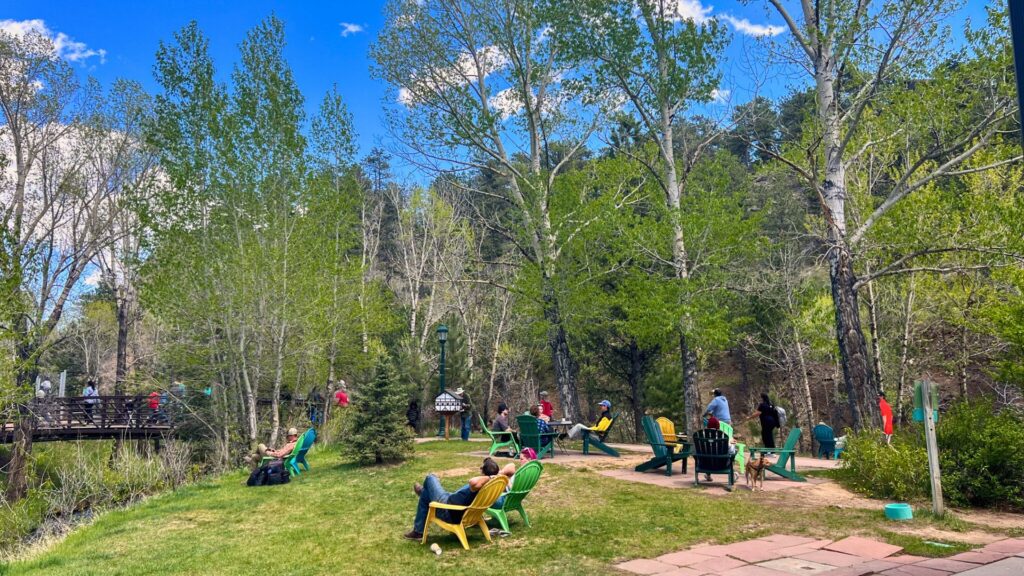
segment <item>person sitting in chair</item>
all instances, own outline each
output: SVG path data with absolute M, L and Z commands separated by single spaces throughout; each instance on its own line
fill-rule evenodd
M 540 446 L 543 447 L 548 445 L 552 440 L 552 436 L 546 434 L 552 433 L 552 429 L 546 420 L 542 418 L 542 413 L 538 405 L 532 405 L 529 410 L 530 415 L 537 419 L 538 428 L 538 432 L 540 435 Z
M 427 474 L 423 484 L 414 483 L 414 491 L 418 498 L 418 505 L 412 530 L 404 534 L 404 538 L 417 541 L 422 539 L 431 502 L 437 502 L 455 505 L 467 506 L 472 503 L 478 491 L 494 477 L 501 474 L 511 478 L 515 472 L 515 465 L 511 463 L 500 469 L 497 463 L 492 458 L 488 457 L 483 460 L 481 470 L 482 475 L 473 477 L 464 485 L 454 492 L 446 492 L 435 474 Z M 461 521 L 463 511 L 455 511 L 440 509 L 436 513 L 437 517 L 444 522 L 455 523 Z
M 584 431 L 599 434 L 605 432 L 611 425 L 612 421 L 610 414 L 611 403 L 607 400 L 602 400 L 599 404 L 600 413 L 596 423 L 592 426 L 587 426 L 581 423 L 577 424 L 570 429 L 568 433 L 569 438 L 574 439 L 581 438 Z
M 298 440 L 298 432 L 296 428 L 292 427 L 287 430 L 285 445 L 276 450 L 269 449 L 266 445 L 262 443 L 258 445 L 258 453 L 260 457 L 284 458 L 288 456 L 293 452 Z

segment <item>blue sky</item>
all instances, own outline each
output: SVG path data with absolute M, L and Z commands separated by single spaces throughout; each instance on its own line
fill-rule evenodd
M 173 33 L 195 18 L 211 40 L 211 51 L 222 79 L 226 79 L 237 56 L 237 46 L 248 30 L 272 12 L 286 22 L 288 43 L 287 56 L 312 115 L 329 86 L 336 83 L 354 117 L 361 157 L 386 135 L 382 125 L 382 107 L 387 103 L 387 87 L 370 76 L 367 51 L 375 35 L 383 23 L 382 0 L 250 1 L 92 0 L 88 2 L 57 0 L 5 0 L 0 8 L 0 21 L 22 22 L 40 19 L 53 37 L 61 40 L 66 58 L 73 59 L 83 74 L 91 74 L 105 84 L 120 76 L 139 81 L 151 91 L 157 90 L 151 71 L 159 40 L 170 40 Z M 757 45 L 746 33 L 753 26 L 781 26 L 781 18 L 765 9 L 763 2 L 752 2 L 746 6 L 734 0 L 679 0 L 682 8 L 693 13 L 724 17 L 734 35 L 723 65 L 724 85 L 741 85 L 754 65 L 748 55 Z M 984 0 L 969 0 L 957 21 L 970 14 L 976 21 L 983 17 Z M 784 77 L 775 79 L 772 88 L 776 94 L 784 92 L 792 81 Z M 734 90 L 737 101 L 746 99 L 741 90 Z

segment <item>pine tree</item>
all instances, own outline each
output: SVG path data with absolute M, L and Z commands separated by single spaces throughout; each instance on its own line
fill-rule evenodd
M 343 456 L 357 460 L 361 463 L 380 463 L 403 460 L 413 452 L 412 431 L 406 426 L 405 415 L 408 393 L 399 381 L 390 360 L 385 358 L 378 362 L 374 380 L 354 392 L 352 416 L 347 421 L 347 431 L 342 450 Z

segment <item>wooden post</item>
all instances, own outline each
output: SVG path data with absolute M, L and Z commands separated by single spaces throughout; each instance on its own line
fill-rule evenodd
M 929 380 L 925 379 L 922 383 L 921 393 L 924 413 L 925 435 L 929 469 L 934 514 L 941 517 L 944 513 L 940 466 L 938 456 L 935 431 L 935 424 L 930 391 L 932 384 Z

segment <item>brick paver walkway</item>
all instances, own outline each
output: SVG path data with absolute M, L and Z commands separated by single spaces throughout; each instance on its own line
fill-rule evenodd
M 670 576 L 868 576 L 949 576 L 956 573 L 965 576 L 1024 576 L 1024 538 L 1004 539 L 976 550 L 945 558 L 931 558 L 902 554 L 902 548 L 871 539 L 850 537 L 838 541 L 818 540 L 809 537 L 786 535 L 775 535 L 726 545 L 700 545 L 650 559 L 638 559 L 618 564 L 616 568 L 631 574 Z

